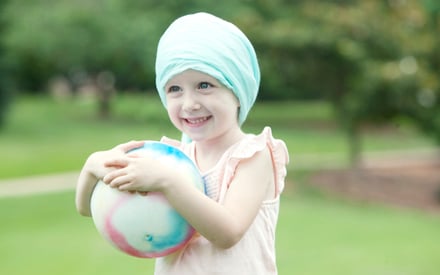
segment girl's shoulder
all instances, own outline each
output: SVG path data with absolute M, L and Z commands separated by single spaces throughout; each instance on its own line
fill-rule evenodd
M 289 156 L 287 147 L 283 140 L 273 137 L 271 128 L 267 126 L 263 130 L 259 135 L 249 134 L 240 142 L 232 153 L 233 157 L 243 158 L 247 158 L 251 157 L 255 154 L 264 150 L 268 148 L 271 154 L 272 158 L 276 158 L 279 162 L 285 165 L 289 162 Z
M 259 134 L 247 134 L 246 137 L 233 147 L 226 159 L 225 165 L 228 169 L 224 169 L 224 180 L 230 184 L 234 178 L 235 172 L 242 161 L 251 160 L 251 163 L 255 164 L 255 168 L 249 168 L 254 175 L 267 172 L 275 176 L 275 194 L 276 196 L 280 194 L 284 188 L 284 180 L 287 173 L 287 165 L 289 162 L 289 153 L 283 140 L 274 138 L 270 127 L 265 127 L 263 131 Z M 269 167 L 273 168 L 272 172 L 268 172 Z

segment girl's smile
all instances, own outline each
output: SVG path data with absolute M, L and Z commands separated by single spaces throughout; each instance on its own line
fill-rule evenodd
M 203 116 L 205 117 L 183 118 L 182 118 L 189 128 L 190 127 L 195 127 L 193 128 L 201 127 L 207 123 L 207 121 L 211 119 L 213 117 L 211 116 Z

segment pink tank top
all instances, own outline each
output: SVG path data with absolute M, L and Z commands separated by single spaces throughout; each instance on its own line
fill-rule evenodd
M 250 158 L 256 153 L 263 150 L 267 147 L 270 149 L 274 169 L 276 196 L 272 199 L 263 202 L 253 223 L 240 241 L 234 246 L 228 249 L 217 248 L 201 235 L 196 235 L 185 248 L 165 257 L 156 259 L 155 275 L 209 275 L 213 274 L 236 275 L 268 275 L 277 274 L 275 251 L 275 233 L 279 210 L 280 194 L 284 187 L 284 181 L 286 174 L 286 166 L 289 160 L 287 148 L 284 142 L 273 138 L 270 127 L 266 127 L 260 135 L 249 134 L 242 140 L 228 149 L 214 167 L 202 175 L 204 179 L 208 197 L 222 204 L 237 167 L 240 161 Z M 185 144 L 164 137 L 161 141 L 180 148 L 194 160 L 195 150 L 194 143 Z

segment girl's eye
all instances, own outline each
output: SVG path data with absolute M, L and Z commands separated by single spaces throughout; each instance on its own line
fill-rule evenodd
M 181 90 L 179 86 L 171 86 L 167 89 L 169 90 L 167 91 L 172 93 L 173 92 L 177 92 Z
M 213 86 L 209 83 L 207 82 L 201 82 L 199 85 L 199 89 L 207 89 Z

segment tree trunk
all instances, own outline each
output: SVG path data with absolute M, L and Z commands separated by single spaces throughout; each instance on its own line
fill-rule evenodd
M 350 167 L 354 170 L 358 171 L 362 166 L 362 154 L 361 156 L 362 148 L 362 141 L 361 137 L 360 128 L 353 125 L 352 125 L 348 127 L 347 135 L 348 133 L 349 157 Z

